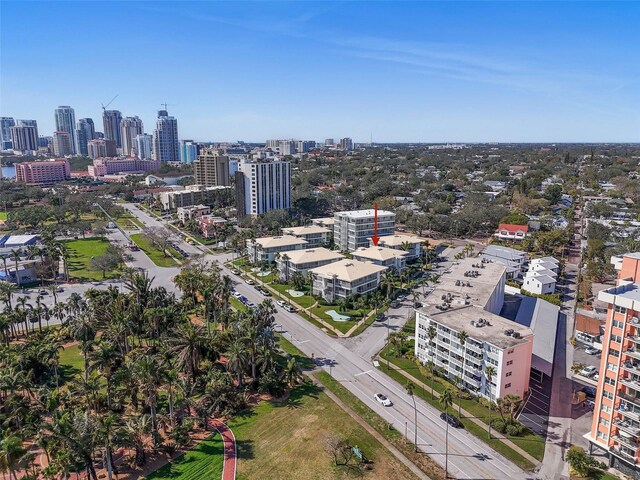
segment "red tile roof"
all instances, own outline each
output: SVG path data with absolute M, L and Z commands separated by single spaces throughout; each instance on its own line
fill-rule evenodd
M 524 232 L 528 232 L 528 226 L 524 225 L 504 224 L 500 224 L 498 228 L 498 232 L 499 231 L 505 230 L 512 233 L 515 233 L 519 231 Z

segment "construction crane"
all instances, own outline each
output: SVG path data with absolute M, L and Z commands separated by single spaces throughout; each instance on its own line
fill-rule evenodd
M 106 105 L 102 104 L 101 103 L 103 111 L 106 111 L 106 109 L 119 95 L 120 94 L 116 94 Z
M 161 104 L 159 105 L 164 106 L 164 110 L 167 111 L 167 107 L 168 105 L 172 105 L 172 106 L 176 104 L 161 103 Z

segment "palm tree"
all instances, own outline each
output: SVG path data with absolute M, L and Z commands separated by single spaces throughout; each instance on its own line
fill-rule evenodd
M 16 472 L 20 467 L 20 463 L 28 451 L 23 446 L 23 442 L 19 437 L 13 436 L 5 436 L 0 442 L 0 467 L 4 473 L 4 471 L 8 470 L 10 475 L 16 480 L 18 479 Z
M 462 371 L 462 375 L 465 375 L 466 369 L 465 370 L 466 360 L 466 342 L 469 336 L 466 331 L 463 330 L 458 333 L 458 340 L 463 349 L 463 359 L 462 363 L 463 367 Z M 462 398 L 460 392 L 459 395 L 459 403 L 458 416 L 461 417 L 461 404 Z M 460 384 L 457 388 L 464 388 L 464 380 L 462 377 Z
M 4 278 L 7 283 L 9 281 L 8 276 L 7 264 L 7 260 L 9 257 L 9 255 L 5 254 L 0 254 L 0 259 L 3 263 L 5 277 Z
M 396 279 L 392 271 L 390 270 L 385 271 L 381 284 L 385 285 L 387 299 L 391 298 L 393 292 Z
M 196 326 L 190 321 L 184 321 L 173 331 L 173 335 L 167 340 L 169 344 L 169 351 L 177 355 L 177 363 L 180 368 L 191 377 L 192 381 L 195 381 L 197 373 L 199 369 L 201 361 L 207 350 L 207 345 L 202 327 Z
M 282 262 L 284 266 L 285 278 L 285 283 L 288 283 L 289 279 L 289 264 L 288 262 L 290 258 L 287 253 L 284 253 L 281 257 Z
M 448 411 L 451 406 L 453 402 L 453 394 L 451 390 L 447 388 L 443 392 L 440 397 L 440 403 L 444 406 L 445 410 L 445 415 L 448 415 Z M 446 424 L 445 445 L 445 479 L 448 478 L 448 431 L 449 423 L 447 420 Z
M 287 362 L 284 373 L 286 382 L 289 386 L 293 386 L 297 384 L 302 378 L 302 373 L 296 361 L 295 357 L 290 357 Z
M 88 359 L 88 355 L 92 347 L 97 332 L 94 323 L 87 313 L 72 318 L 69 327 L 69 333 L 73 339 L 79 342 L 79 347 L 83 354 L 84 358 L 84 377 L 85 383 L 88 379 L 89 372 Z
M 236 374 L 239 388 L 243 385 L 243 380 L 244 372 L 247 366 L 248 361 L 247 348 L 245 342 L 238 338 L 232 342 L 227 352 L 227 367 Z
M 111 400 L 112 394 L 111 389 L 112 373 L 117 361 L 119 360 L 119 356 L 112 344 L 105 341 L 102 341 L 97 344 L 97 348 L 88 354 L 91 362 L 90 367 L 91 371 L 99 371 L 105 379 L 106 381 L 107 408 L 111 410 Z
M 491 416 L 492 396 L 492 392 L 491 385 L 492 377 L 496 374 L 496 370 L 494 366 L 490 365 L 485 367 L 485 375 L 487 382 L 486 389 L 488 390 L 489 398 L 489 412 L 488 433 L 490 439 L 491 437 Z
M 20 258 L 21 258 L 20 251 L 16 249 L 12 249 L 10 253 L 10 255 L 15 265 L 15 269 L 16 283 L 19 287 L 21 285 L 20 278 L 18 273 L 18 269 Z
M 151 426 L 150 417 L 145 414 L 139 416 L 130 418 L 126 422 L 124 428 L 124 444 L 135 450 L 135 464 L 138 466 L 142 466 L 146 461 L 146 455 L 147 437 L 150 431 Z
M 415 388 L 415 384 L 409 380 L 405 386 L 407 394 L 410 396 L 413 402 L 414 410 L 414 450 L 416 453 L 418 449 L 417 445 L 418 441 L 418 436 L 417 431 L 418 427 L 417 422 L 417 409 L 415 397 L 414 392 Z

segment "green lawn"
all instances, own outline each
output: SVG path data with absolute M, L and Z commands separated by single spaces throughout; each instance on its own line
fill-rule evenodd
M 355 325 L 357 321 L 361 320 L 363 315 L 369 312 L 367 309 L 357 310 L 350 310 L 340 311 L 340 308 L 336 305 L 317 305 L 311 309 L 314 314 L 340 331 L 345 333 Z M 351 317 L 348 321 L 341 322 L 333 320 L 326 312 L 333 309 L 341 315 L 345 315 Z
M 102 280 L 102 272 L 90 270 L 91 257 L 103 255 L 110 242 L 104 238 L 88 238 L 69 241 L 65 242 L 70 254 L 68 261 L 69 263 L 69 273 L 71 277 L 83 280 Z M 114 270 L 106 273 L 106 278 L 113 278 L 117 276 Z
M 115 219 L 115 223 L 123 229 L 128 230 L 136 230 L 144 228 L 144 225 L 136 218 L 127 211 L 122 215 L 116 218 Z
M 179 265 L 172 257 L 167 257 L 159 250 L 151 244 L 142 233 L 130 235 L 131 240 L 136 243 L 136 244 L 157 266 L 164 267 L 175 267 Z M 177 258 L 180 258 L 180 254 L 171 248 L 166 249 Z
M 77 345 L 75 345 L 66 347 L 60 351 L 59 366 L 60 383 L 63 384 L 69 381 L 75 376 L 82 374 L 84 370 L 84 361 L 82 353 Z
M 241 302 L 241 301 L 236 298 L 230 295 L 229 299 L 229 303 L 233 309 L 240 311 L 248 311 L 248 307 Z
M 7 212 L 0 212 L 0 220 L 2 220 L 6 221 L 7 219 Z
M 223 442 L 219 434 L 215 433 L 214 434 L 194 447 L 194 448 L 163 467 L 144 478 L 148 480 L 155 480 L 174 479 L 185 480 L 218 479 L 222 476 L 223 462 Z
M 273 282 L 269 286 L 278 292 L 287 299 L 290 299 L 302 307 L 307 308 L 316 303 L 316 299 L 313 298 L 310 294 L 310 287 L 306 285 L 302 291 L 306 294 L 301 297 L 294 297 L 285 291 L 288 290 L 296 290 L 292 285 Z
M 533 467 L 529 461 L 498 439 L 488 439 L 487 428 L 482 428 L 469 420 L 462 418 L 461 420 L 466 429 L 488 444 L 493 448 L 526 470 Z M 420 372 L 416 364 L 408 359 L 395 357 L 387 354 L 386 349 L 381 352 L 381 358 L 390 360 L 392 364 L 401 368 L 414 377 L 427 385 L 425 390 L 420 389 L 416 391 L 417 395 L 441 410 L 438 399 L 432 399 L 430 394 L 431 382 L 430 378 Z M 545 443 L 543 438 L 535 434 L 531 433 L 523 436 L 507 436 L 508 439 L 541 462 L 544 456 Z M 462 399 L 462 408 L 478 419 L 485 423 L 489 420 L 490 414 L 493 418 L 499 414 L 491 411 L 473 399 Z M 403 385 L 407 382 L 406 378 L 396 371 L 387 369 L 385 361 L 381 363 L 380 370 Z M 446 387 L 456 389 L 445 380 L 437 377 L 433 383 L 435 392 L 442 393 Z M 454 398 L 454 407 L 457 411 L 458 398 Z
M 292 390 L 287 401 L 282 403 L 265 401 L 231 419 L 228 424 L 235 434 L 238 451 L 238 479 L 286 480 L 291 479 L 340 479 L 348 477 L 346 472 L 334 466 L 332 459 L 325 449 L 325 442 L 328 435 L 338 435 L 346 437 L 351 445 L 356 445 L 373 463 L 373 469 L 364 473 L 362 477 L 368 479 L 415 478 L 410 471 L 389 453 L 386 449 L 315 385 L 305 384 Z

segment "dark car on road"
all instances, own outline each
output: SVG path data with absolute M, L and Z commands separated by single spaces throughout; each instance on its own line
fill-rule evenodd
M 455 428 L 462 428 L 463 426 L 462 424 L 456 416 L 450 414 L 446 414 L 444 412 L 440 414 L 440 418 L 445 421 L 451 426 Z

